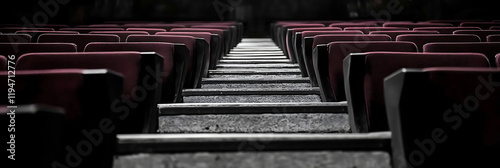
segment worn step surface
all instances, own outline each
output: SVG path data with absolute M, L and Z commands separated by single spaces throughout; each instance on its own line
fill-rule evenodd
M 261 59 L 248 59 L 246 60 L 220 60 L 220 63 L 237 64 L 257 64 L 268 63 L 272 64 L 279 63 L 288 63 L 291 61 L 287 59 L 277 59 L 273 60 Z
M 209 74 L 212 75 L 300 75 L 301 71 L 297 69 L 277 69 L 279 70 L 273 69 L 220 69 L 216 70 L 209 70 Z
M 313 133 L 344 133 L 349 132 L 349 127 L 347 115 L 347 103 L 340 103 L 332 102 L 330 103 L 207 103 L 161 104 L 158 106 L 160 110 L 160 132 L 165 133 L 269 133 L 298 133 L 302 132 Z
M 220 89 L 227 88 L 300 88 L 311 87 L 311 84 L 309 83 L 259 83 L 255 84 L 235 83 L 227 83 L 225 84 L 202 84 L 202 89 L 216 88 Z
M 389 152 L 390 146 L 390 133 L 385 132 L 381 133 L 359 134 L 194 134 L 118 135 L 117 151 L 119 155 L 114 158 L 114 168 L 158 167 L 185 167 L 196 168 L 216 167 L 283 168 L 295 167 L 299 168 L 322 167 L 368 167 L 389 168 L 391 160 Z
M 253 59 L 265 59 L 269 60 L 276 59 L 287 59 L 287 57 L 285 56 L 232 56 L 230 57 L 224 56 L 222 60 L 240 60 L 244 59 L 242 60 Z
M 222 89 L 184 89 L 183 91 L 183 95 L 186 96 L 205 96 L 228 95 L 309 95 L 318 94 L 319 96 L 319 88 L 317 87 L 313 87 L 309 88 L 244 88 Z

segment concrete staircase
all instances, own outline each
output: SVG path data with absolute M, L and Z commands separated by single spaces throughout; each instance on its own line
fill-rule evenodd
M 159 120 L 159 134 L 147 135 L 120 135 L 118 150 L 119 154 L 115 161 L 115 167 L 312 167 L 390 167 L 390 157 L 387 151 L 390 147 L 390 133 L 358 134 L 350 134 L 346 102 L 320 102 L 319 88 L 311 87 L 309 78 L 301 77 L 298 64 L 292 64 L 271 39 L 262 38 L 242 39 L 244 40 L 220 61 L 215 70 L 210 70 L 208 77 L 203 79 L 201 88 L 183 90 L 184 103 L 158 105 L 160 115 Z

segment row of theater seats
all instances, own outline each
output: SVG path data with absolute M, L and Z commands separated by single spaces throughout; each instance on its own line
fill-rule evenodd
M 407 165 L 430 166 L 434 167 L 452 164 L 462 166 L 466 163 L 474 166 L 491 163 L 500 156 L 500 93 L 496 91 L 500 85 L 500 71 L 497 67 L 500 63 L 499 22 L 482 22 L 436 21 L 415 23 L 411 22 L 378 22 L 374 21 L 360 22 L 326 23 L 315 21 L 303 21 L 301 22 L 278 22 L 272 25 L 273 39 L 288 57 L 292 61 L 298 63 L 304 76 L 310 77 L 312 86 L 320 88 L 322 101 L 338 102 L 347 100 L 350 127 L 353 132 L 365 132 L 392 131 L 393 157 L 394 166 Z M 403 157 L 407 162 L 399 162 Z M 474 156 L 467 155 L 474 152 Z
M 158 129 L 158 104 L 182 102 L 182 89 L 201 87 L 201 78 L 208 76 L 208 69 L 213 69 L 218 60 L 241 40 L 242 32 L 241 24 L 236 22 L 186 22 L 171 28 L 163 27 L 175 24 L 111 24 L 83 26 L 75 28 L 46 28 L 0 28 L 0 60 L 1 67 L 0 78 L 6 84 L 0 86 L 0 93 L 6 95 L 15 91 L 15 98 L 5 96 L 1 98 L 0 118 L 8 123 L 9 119 L 7 106 L 18 105 L 16 113 L 18 123 L 16 135 L 19 148 L 18 153 L 30 153 L 30 155 L 20 155 L 18 160 L 31 161 L 24 164 L 40 163 L 39 167 L 54 167 L 53 164 L 63 164 L 55 167 L 111 167 L 117 133 L 155 133 Z M 30 143 L 29 139 L 40 139 L 39 143 Z M 45 150 L 31 151 L 40 148 L 46 142 Z M 165 30 L 160 32 L 146 31 L 151 29 Z M 131 32 L 121 27 L 134 27 Z M 50 130 L 55 125 L 62 130 Z M 15 69 L 15 76 L 7 71 Z M 35 160 L 35 155 L 44 156 Z M 7 85 L 8 81 L 15 84 Z M 12 85 L 14 90 L 8 90 Z M 74 150 L 78 156 L 73 156 Z M 9 103 L 11 99 L 16 102 Z

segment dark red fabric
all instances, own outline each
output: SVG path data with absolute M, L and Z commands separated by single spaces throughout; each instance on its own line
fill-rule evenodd
M 334 34 L 332 35 L 328 34 L 325 34 L 321 35 L 314 36 L 313 49 L 318 45 L 321 44 L 327 44 L 331 42 L 340 41 L 391 41 L 391 38 L 387 35 L 354 35 L 338 34 Z
M 448 23 L 400 23 L 388 22 L 383 24 L 383 27 L 405 27 L 410 29 L 411 30 L 418 27 L 453 27 L 453 25 Z
M 16 57 L 17 58 L 24 54 L 28 53 L 41 52 L 76 52 L 78 47 L 74 44 L 70 43 L 0 43 L 0 54 L 3 55 L 15 55 Z
M 407 35 L 398 35 L 396 41 L 407 41 L 414 42 L 417 46 L 420 52 L 424 51 L 423 50 L 423 46 L 428 43 L 435 42 L 480 42 L 480 38 L 475 35 L 462 35 L 442 34 L 411 34 Z
M 346 30 L 359 30 L 363 32 L 364 34 L 368 34 L 372 31 L 398 31 L 409 30 L 408 28 L 402 27 L 347 27 L 343 29 Z
M 488 35 L 487 38 L 487 42 L 500 42 L 500 35 Z
M 500 34 L 500 30 L 456 30 L 458 31 L 454 31 L 453 34 L 473 34 L 479 36 L 481 40 L 482 41 L 486 42 L 487 40 L 487 36 L 489 35 Z
M 116 35 L 104 34 L 44 34 L 39 37 L 38 42 L 41 43 L 52 43 L 56 42 L 65 43 L 73 43 L 77 45 L 77 50 L 78 52 L 82 52 L 87 44 L 91 42 L 118 42 L 120 41 L 120 37 Z
M 149 35 L 149 33 L 145 31 L 92 31 L 88 33 L 91 34 L 111 34 L 116 35 L 120 37 L 120 42 L 125 42 L 128 36 L 133 34 L 140 35 Z
M 437 31 L 441 34 L 453 34 L 454 31 L 459 30 L 481 30 L 481 28 L 477 27 L 417 27 L 419 28 L 415 28 L 412 30 L 419 31 Z
M 166 32 L 166 29 L 156 28 L 127 28 L 126 31 L 145 31 L 149 33 L 150 35 L 154 35 L 159 32 Z
M 0 34 L 0 42 L 5 43 L 30 43 L 31 41 L 31 36 L 26 34 Z
M 16 70 L 33 70 L 56 69 L 66 69 L 70 68 L 87 69 L 109 69 L 122 74 L 124 78 L 124 93 L 127 95 L 132 95 L 132 89 L 138 85 L 138 80 L 141 69 L 141 54 L 138 52 L 96 52 L 74 53 L 68 53 L 61 52 L 57 53 L 31 53 L 23 55 L 18 59 L 16 66 Z
M 357 53 L 379 51 L 409 52 L 416 52 L 417 49 L 414 43 L 408 42 L 380 41 L 349 42 L 344 41 L 340 42 L 333 42 L 329 43 L 329 52 L 328 61 L 329 75 L 331 87 L 337 102 L 338 101 L 344 101 L 346 100 L 344 84 L 343 61 L 350 53 Z
M 439 32 L 437 31 L 427 31 L 413 30 L 415 31 L 409 30 L 405 30 L 407 31 L 372 31 L 371 30 L 370 35 L 379 34 L 385 34 L 390 36 L 393 41 L 396 41 L 398 35 L 407 34 L 439 34 Z
M 415 68 L 438 67 L 490 67 L 487 58 L 483 54 L 475 53 L 426 53 L 404 52 L 366 52 L 365 67 L 366 71 L 364 85 L 366 108 L 370 126 L 374 131 L 387 130 L 387 120 L 384 101 L 383 82 L 385 77 L 402 68 Z
M 339 27 L 343 29 L 347 27 L 376 27 L 377 25 L 376 23 L 368 22 L 353 23 L 349 22 L 342 22 L 340 23 L 333 23 L 328 26 L 331 27 Z
M 91 27 L 75 27 L 73 28 L 62 28 L 59 30 L 64 31 L 76 31 L 80 33 L 88 33 L 92 31 L 124 31 L 124 29 L 122 28 L 115 27 L 111 28 L 107 28 Z
M 92 52 L 115 51 L 127 51 L 150 52 L 155 52 L 159 54 L 163 57 L 164 63 L 162 75 L 163 75 L 163 82 L 167 82 L 167 80 L 173 73 L 174 61 L 173 57 L 174 51 L 174 44 L 170 43 L 158 42 L 130 42 L 124 43 L 96 42 L 94 43 L 89 43 L 86 47 L 84 51 L 87 52 Z

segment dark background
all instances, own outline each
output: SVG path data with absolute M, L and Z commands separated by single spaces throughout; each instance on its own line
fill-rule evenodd
M 234 20 L 244 22 L 246 36 L 265 36 L 269 34 L 269 24 L 277 20 L 376 20 L 379 14 L 390 14 L 390 18 L 381 17 L 385 20 L 397 21 L 399 20 L 420 21 L 439 19 L 476 19 L 487 20 L 500 19 L 500 7 L 492 0 L 359 0 L 12 0 L 5 1 L 1 7 L 0 19 L 2 24 L 14 23 L 25 24 L 27 20 L 33 23 L 54 23 L 74 25 L 101 23 L 105 21 L 127 20 L 132 21 L 155 21 L 168 22 L 180 20 L 200 20 L 225 21 Z M 43 6 L 48 6 L 45 10 Z M 58 8 L 53 5 L 57 4 Z

